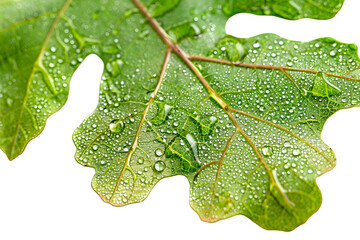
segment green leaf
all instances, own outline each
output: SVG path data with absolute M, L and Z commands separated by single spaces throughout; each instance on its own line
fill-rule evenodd
M 230 15 L 240 12 L 247 12 L 262 15 L 272 15 L 288 19 L 312 18 L 321 19 L 328 19 L 333 17 L 341 8 L 345 0 L 336 0 L 332 1 L 326 0 L 311 1 L 297 0 L 290 1 L 286 0 L 258 1 L 236 0 L 226 0 L 224 4 L 224 12 Z
M 204 221 L 212 222 L 241 214 L 267 229 L 291 230 L 303 223 L 321 206 L 321 194 L 315 181 L 318 176 L 332 169 L 335 164 L 335 155 L 319 136 L 327 118 L 340 109 L 357 106 L 360 100 L 359 87 L 359 60 L 356 47 L 325 38 L 306 43 L 290 41 L 275 35 L 267 34 L 248 39 L 240 39 L 228 36 L 223 31 L 229 15 L 238 12 L 266 13 L 293 19 L 303 17 L 331 18 L 343 1 L 311 1 L 317 5 L 305 5 L 295 2 L 272 1 L 270 6 L 261 5 L 260 12 L 257 1 L 195 1 L 191 0 L 167 1 L 114 0 L 110 1 L 34 1 L 7 2 L 0 10 L 3 17 L 0 23 L 1 58 L 0 73 L 5 80 L 0 83 L 1 125 L 1 147 L 11 159 L 21 153 L 26 143 L 43 129 L 45 119 L 60 108 L 66 100 L 70 75 L 88 54 L 95 53 L 104 60 L 105 70 L 102 78 L 99 104 L 95 112 L 82 123 L 73 136 L 77 149 L 76 158 L 79 163 L 97 170 L 91 185 L 104 201 L 117 206 L 143 201 L 157 182 L 167 176 L 182 175 L 187 177 L 191 186 L 190 201 L 192 207 Z M 26 5 L 27 9 L 15 14 L 21 5 Z
M 312 18 L 321 19 L 328 19 L 333 17 L 341 8 L 345 0 L 336 0 L 332 1 L 326 0 L 311 1 L 297 0 L 290 1 L 286 0 L 258 1 L 236 0 L 226 0 L 224 4 L 224 12 L 230 15 L 240 12 L 247 12 L 262 15 L 272 15 L 288 19 Z
M 0 3 L 0 75 L 2 80 L 0 84 L 0 147 L 7 155 L 9 159 L 13 159 L 22 153 L 27 143 L 43 130 L 46 119 L 61 108 L 67 100 L 71 75 L 86 56 L 91 53 L 98 54 L 106 63 L 106 69 L 115 77 L 120 74 L 124 61 L 117 58 L 129 50 L 120 46 L 134 46 L 129 43 L 136 38 L 149 38 L 152 30 L 143 26 L 144 19 L 132 23 L 126 22 L 139 11 L 133 5 L 131 0 L 122 1 L 118 0 L 105 1 L 63 0 L 24 0 L 14 1 L 10 0 Z M 159 17 L 159 21 L 164 23 L 163 27 L 175 41 L 179 42 L 188 38 L 198 37 L 200 34 L 209 35 L 202 39 L 210 39 L 213 33 L 216 41 L 223 35 L 223 26 L 229 15 L 239 12 L 250 12 L 260 14 L 264 13 L 278 15 L 292 19 L 301 17 L 328 18 L 332 17 L 341 7 L 343 0 L 331 1 L 318 0 L 307 3 L 293 1 L 285 4 L 275 1 L 271 3 L 261 3 L 257 1 L 239 1 L 228 0 L 224 2 L 217 0 L 213 0 L 206 3 L 198 2 L 174 0 L 148 0 L 143 2 L 154 17 Z M 300 13 L 281 14 L 277 9 L 279 4 L 285 7 L 295 6 Z M 128 32 L 131 27 L 132 34 L 128 33 L 127 41 L 119 43 L 117 35 Z M 241 45 L 227 47 L 229 53 L 238 58 L 237 48 Z M 204 48 L 211 47 L 212 40 L 205 40 Z M 141 26 L 143 32 L 133 32 L 140 29 L 133 26 Z M 171 16 L 165 16 L 172 10 Z M 116 91 L 115 84 L 111 90 Z

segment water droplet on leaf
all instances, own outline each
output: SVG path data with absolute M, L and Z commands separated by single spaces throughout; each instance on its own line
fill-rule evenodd
M 111 132 L 118 133 L 122 132 L 125 126 L 125 123 L 124 125 L 123 121 L 118 120 L 114 120 L 110 123 L 109 127 Z
M 318 73 L 315 78 L 313 87 L 311 91 L 311 92 L 314 96 L 323 97 L 329 97 L 335 95 L 337 95 L 341 93 L 341 90 L 336 86 L 331 83 L 327 80 L 327 75 L 324 73 Z
M 293 155 L 295 156 L 299 156 L 300 154 L 300 150 L 296 149 L 293 151 Z
M 201 163 L 198 156 L 198 151 L 197 144 L 194 138 L 191 134 L 187 134 L 186 137 L 186 138 L 189 143 L 191 147 L 196 161 L 200 164 L 201 164 Z
M 140 157 L 139 159 L 138 157 L 137 163 L 141 165 L 142 164 L 144 163 L 144 158 Z
M 159 173 L 164 171 L 165 167 L 165 163 L 162 161 L 158 161 L 157 162 L 156 161 L 154 165 L 154 169 L 156 172 L 160 172 Z
M 272 155 L 272 148 L 270 147 L 266 147 L 262 148 L 262 151 L 263 155 L 267 157 Z
M 159 157 L 163 155 L 163 151 L 161 149 L 157 149 L 156 151 L 155 149 L 155 155 Z

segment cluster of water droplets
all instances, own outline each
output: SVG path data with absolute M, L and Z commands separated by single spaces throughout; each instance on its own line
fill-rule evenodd
M 353 47 L 328 40 L 320 40 L 310 43 L 291 42 L 273 35 L 266 35 L 247 40 L 225 37 L 217 42 L 211 50 L 199 47 L 199 50 L 190 50 L 194 42 L 200 44 L 217 29 L 206 22 L 208 16 L 216 13 L 219 9 L 204 8 L 200 18 L 196 9 L 188 22 L 176 25 L 170 21 L 165 23 L 160 19 L 169 11 L 176 11 L 176 6 L 170 4 L 168 9 L 163 6 L 153 6 L 152 13 L 158 15 L 160 23 L 166 25 L 170 36 L 188 52 L 200 52 L 214 58 L 275 67 L 271 69 L 254 68 L 202 62 L 194 63 L 212 87 L 229 106 L 241 112 L 231 112 L 233 119 L 220 106 L 190 69 L 176 55 L 172 55 L 158 93 L 154 93 L 159 77 L 159 72 L 166 48 L 156 53 L 148 49 L 158 48 L 162 41 L 153 39 L 155 33 L 146 25 L 129 32 L 128 40 L 116 36 L 100 50 L 105 57 L 105 71 L 102 81 L 102 89 L 99 106 L 94 114 L 86 120 L 73 136 L 78 148 L 77 158 L 80 163 L 93 167 L 98 171 L 92 184 L 107 201 L 120 205 L 143 200 L 156 182 L 165 177 L 180 174 L 186 175 L 191 183 L 191 203 L 205 218 L 216 219 L 240 213 L 248 213 L 249 208 L 260 212 L 272 204 L 288 207 L 298 204 L 300 197 L 294 197 L 294 192 L 299 191 L 310 195 L 318 189 L 313 185 L 315 178 L 332 167 L 334 163 L 334 157 L 328 146 L 323 143 L 319 137 L 324 120 L 339 108 L 357 104 L 358 84 L 329 74 L 344 74 L 357 67 Z M 285 70 L 286 74 L 277 67 L 309 69 L 326 75 L 318 75 L 313 72 Z M 145 21 L 136 19 L 130 15 L 123 23 L 129 25 Z M 127 49 L 135 44 L 137 48 L 132 52 Z M 115 32 L 109 31 L 109 36 Z
M 245 135 L 239 133 L 231 142 L 228 152 L 221 165 L 214 160 L 197 176 L 191 194 L 191 199 L 199 211 L 208 219 L 216 219 L 222 216 L 230 216 L 235 213 L 242 212 L 246 213 L 249 207 L 253 205 L 261 206 L 269 200 L 268 191 L 272 192 L 273 197 L 286 207 L 290 207 L 299 203 L 291 202 L 292 191 L 305 191 L 305 185 L 314 183 L 314 179 L 334 166 L 335 158 L 330 148 L 319 137 L 324 122 L 331 114 L 341 108 L 358 104 L 359 100 L 358 82 L 347 78 L 356 78 L 357 54 L 353 45 L 345 45 L 329 39 L 322 39 L 309 43 L 292 42 L 273 35 L 265 35 L 244 41 L 228 38 L 221 40 L 217 48 L 210 53 L 209 57 L 260 65 L 273 66 L 274 68 L 226 66 L 218 64 L 199 62 L 198 66 L 212 86 L 231 107 L 246 114 L 233 112 L 234 117 Z M 285 73 L 275 67 L 285 67 Z M 290 68 L 300 69 L 291 72 Z M 235 130 L 234 124 L 228 124 Z M 216 174 L 220 166 L 220 175 Z M 216 159 L 222 159 L 218 155 Z M 225 147 L 223 142 L 220 146 Z

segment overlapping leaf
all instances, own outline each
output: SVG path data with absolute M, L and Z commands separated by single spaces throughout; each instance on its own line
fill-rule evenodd
M 95 168 L 96 174 L 92 183 L 93 187 L 106 202 L 119 206 L 144 200 L 156 183 L 163 178 L 180 174 L 188 177 L 191 187 L 191 205 L 205 221 L 215 221 L 239 214 L 246 215 L 264 228 L 290 230 L 306 221 L 321 205 L 321 196 L 315 178 L 334 167 L 335 159 L 332 150 L 319 138 L 325 120 L 337 110 L 359 105 L 359 61 L 356 46 L 340 43 L 328 38 L 306 43 L 294 42 L 269 34 L 247 39 L 239 39 L 225 35 L 224 26 L 229 15 L 238 12 L 251 12 L 259 14 L 271 14 L 293 19 L 305 17 L 330 18 L 337 12 L 343 1 L 273 1 L 267 5 L 249 1 L 165 1 L 114 0 L 93 2 L 69 0 L 60 4 L 52 1 L 35 1 L 27 7 L 34 9 L 32 15 L 25 11 L 15 25 L 2 19 L 1 52 L 5 53 L 1 63 L 1 73 L 6 81 L 1 82 L 1 103 L 4 107 L 1 113 L 1 146 L 11 159 L 21 152 L 28 141 L 40 132 L 47 117 L 61 107 L 67 98 L 69 76 L 87 54 L 96 53 L 104 60 L 105 70 L 102 80 L 99 107 L 74 133 L 74 140 L 77 147 L 76 159 L 83 165 Z M 9 2 L 4 16 L 24 3 Z M 34 29 L 47 29 L 35 36 Z M 35 39 L 28 44 L 27 33 Z

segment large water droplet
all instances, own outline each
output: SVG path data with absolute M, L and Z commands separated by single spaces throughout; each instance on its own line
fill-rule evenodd
M 165 168 L 165 163 L 162 161 L 158 161 L 156 162 L 155 162 L 154 166 L 154 170 L 157 172 L 163 172 Z
M 299 156 L 300 154 L 300 150 L 296 149 L 293 151 L 293 155 L 295 156 Z
M 264 147 L 263 149 L 262 147 L 262 152 L 264 156 L 268 156 L 267 157 L 272 155 L 272 148 L 270 147 Z
M 201 32 L 200 28 L 194 23 L 190 23 L 185 23 L 175 27 L 169 30 L 169 34 L 171 38 L 172 38 L 177 42 L 179 42 L 184 39 L 187 38 L 199 35 Z
M 13 99 L 9 98 L 8 99 L 7 97 L 6 102 L 9 107 L 12 107 L 13 103 Z
M 165 104 L 164 109 L 165 111 L 165 115 L 169 115 L 168 114 L 173 107 L 166 104 Z
M 124 121 L 114 120 L 110 123 L 109 127 L 111 132 L 119 133 L 122 132 L 125 126 L 126 125 L 122 122 Z
M 244 47 L 239 41 L 238 39 L 231 37 L 226 37 L 220 41 L 217 45 L 216 47 L 210 55 L 210 57 L 213 57 L 227 59 L 234 62 L 237 61 L 241 60 L 246 56 L 247 52 L 247 51 Z
M 336 86 L 331 83 L 327 80 L 327 75 L 324 73 L 318 73 L 315 78 L 313 87 L 311 91 L 311 92 L 314 96 L 323 97 L 329 97 L 335 95 L 337 95 L 341 93 L 341 90 Z
M 253 45 L 254 48 L 260 48 L 261 44 L 259 42 L 255 42 Z
M 142 164 L 144 163 L 144 158 L 140 157 L 139 159 L 138 157 L 137 163 L 141 165 Z
M 157 102 L 158 109 L 157 114 L 151 121 L 151 123 L 155 125 L 159 125 L 163 123 L 164 122 L 171 111 L 171 110 L 173 107 L 168 105 L 161 102 L 159 102 L 158 104 Z
M 201 164 L 201 163 L 198 156 L 198 151 L 197 144 L 194 138 L 191 134 L 187 134 L 186 137 L 186 138 L 189 143 L 191 147 L 196 161 L 200 164 Z
M 159 157 L 163 155 L 163 151 L 160 149 L 156 149 L 155 151 L 155 155 Z

